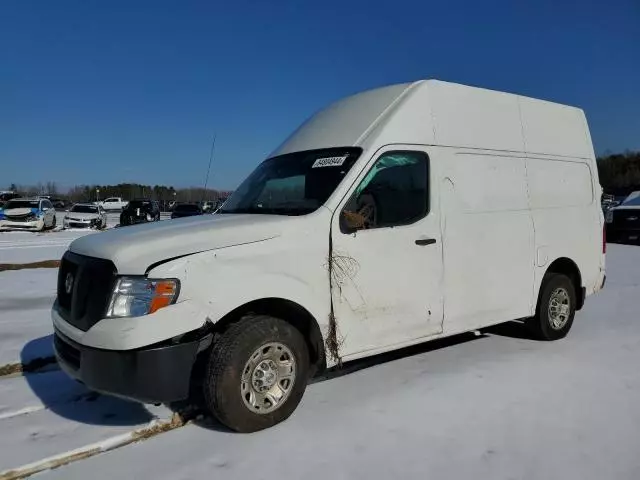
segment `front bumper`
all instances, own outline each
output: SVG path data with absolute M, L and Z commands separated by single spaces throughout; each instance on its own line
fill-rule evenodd
M 54 349 L 56 358 L 60 366 L 67 374 L 83 383 L 91 390 L 148 403 L 167 403 L 186 399 L 189 395 L 191 375 L 198 353 L 207 347 L 211 341 L 210 335 L 188 341 L 176 343 L 164 342 L 160 344 L 138 349 L 122 351 L 98 349 L 81 345 L 73 341 L 55 329 L 54 338 Z
M 83 222 L 68 220 L 64 220 L 64 228 L 95 228 L 97 227 L 99 223 L 96 219 L 96 221 L 87 222 Z
M 5 218 L 0 220 L 0 229 L 10 229 L 33 230 L 42 230 L 44 226 L 44 220 L 40 219 L 29 221 L 16 221 Z

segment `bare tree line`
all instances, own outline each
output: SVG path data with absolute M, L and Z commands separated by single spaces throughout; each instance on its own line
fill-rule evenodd
M 63 199 L 73 202 L 92 202 L 111 197 L 121 197 L 127 200 L 138 198 L 148 198 L 164 202 L 169 202 L 173 201 L 182 202 L 216 201 L 226 198 L 232 192 L 214 189 L 205 189 L 201 187 L 175 188 L 173 186 L 132 184 L 104 185 L 77 185 L 70 188 L 66 193 L 62 192 L 55 182 L 48 182 L 32 185 L 23 185 L 11 184 L 7 189 L 25 196 L 35 196 L 46 195 Z
M 627 195 L 633 191 L 640 190 L 640 152 L 627 151 L 623 153 L 611 154 L 598 158 L 598 166 L 600 182 L 605 192 L 617 195 Z

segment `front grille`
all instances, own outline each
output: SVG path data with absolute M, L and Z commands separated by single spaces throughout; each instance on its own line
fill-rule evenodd
M 114 286 L 116 275 L 116 270 L 114 265 L 111 261 L 75 254 L 68 251 L 63 256 L 59 270 L 57 288 L 58 302 L 60 313 L 66 321 L 83 331 L 87 330 L 105 316 L 107 304 Z
M 78 370 L 80 367 L 80 351 L 65 341 L 56 333 L 54 336 L 54 346 L 57 353 L 61 358 L 65 362 L 75 369 Z

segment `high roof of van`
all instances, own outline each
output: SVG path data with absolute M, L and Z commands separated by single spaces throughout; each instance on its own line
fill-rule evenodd
M 579 158 L 594 159 L 594 153 L 584 112 L 578 108 L 517 95 L 435 80 L 422 80 L 417 82 L 392 85 L 367 91 L 341 99 L 315 114 L 294 132 L 271 156 L 318 148 L 356 146 L 374 148 L 389 144 L 408 144 L 433 145 L 506 151 Z

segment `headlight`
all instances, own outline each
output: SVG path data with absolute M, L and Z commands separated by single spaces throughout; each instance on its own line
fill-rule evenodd
M 136 317 L 150 314 L 175 302 L 179 292 L 179 281 L 176 279 L 149 279 L 142 277 L 121 277 L 117 281 L 113 291 L 107 312 L 107 317 Z

